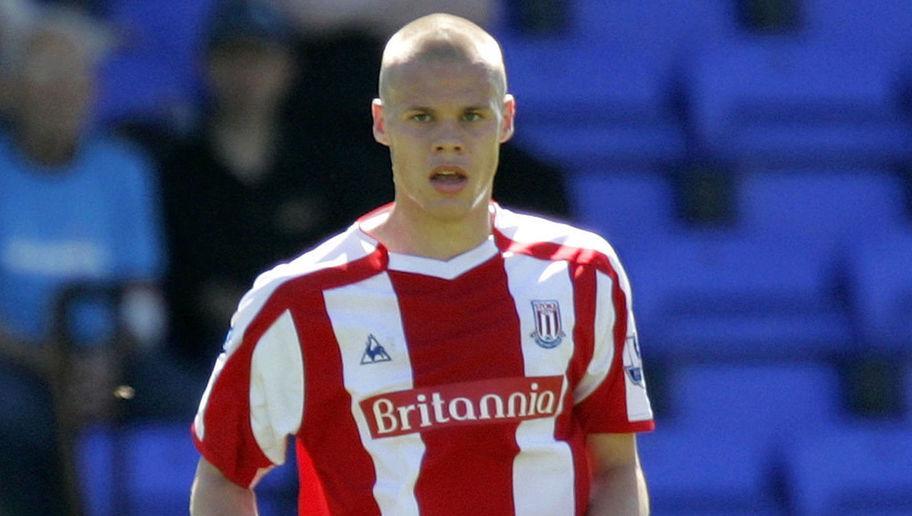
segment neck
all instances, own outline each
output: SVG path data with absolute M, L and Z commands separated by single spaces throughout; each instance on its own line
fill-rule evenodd
M 275 110 L 263 107 L 259 108 L 255 108 L 250 106 L 232 106 L 231 108 L 221 109 L 215 119 L 215 125 L 229 130 L 238 131 L 254 131 L 261 130 L 265 127 L 273 127 L 276 117 Z
M 59 166 L 70 162 L 76 154 L 77 141 L 75 137 L 71 137 L 63 131 L 58 132 L 50 131 L 39 131 L 25 129 L 18 134 L 18 143 L 23 153 L 36 163 L 46 166 Z
M 491 217 L 488 209 L 489 203 L 485 202 L 465 217 L 455 220 L 436 219 L 425 214 L 414 214 L 398 203 L 394 205 L 387 219 L 370 231 L 391 252 L 413 255 L 442 260 L 447 260 L 479 246 L 490 236 L 492 229 Z
M 215 150 L 229 170 L 245 181 L 256 181 L 271 165 L 275 148 L 275 128 L 271 119 L 256 117 L 252 118 L 220 117 L 216 121 L 212 129 Z

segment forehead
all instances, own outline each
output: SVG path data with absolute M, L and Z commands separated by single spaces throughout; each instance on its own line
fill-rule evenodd
M 210 47 L 209 52 L 209 58 L 229 59 L 238 57 L 241 58 L 269 58 L 277 56 L 284 56 L 288 51 L 286 47 L 280 44 L 256 38 L 238 38 L 233 40 L 220 42 Z
M 497 71 L 487 63 L 444 60 L 432 60 L 430 61 L 416 61 L 398 64 L 389 74 L 389 94 L 384 104 L 398 107 L 450 105 L 487 105 L 499 102 L 501 95 Z
M 79 49 L 79 44 L 66 34 L 53 31 L 42 31 L 34 33 L 28 40 L 25 49 L 27 55 L 31 55 L 45 53 L 76 53 Z
M 84 65 L 90 61 L 89 51 L 69 34 L 51 31 L 47 31 L 34 34 L 27 42 L 23 50 L 22 59 L 28 64 L 65 65 L 70 68 Z

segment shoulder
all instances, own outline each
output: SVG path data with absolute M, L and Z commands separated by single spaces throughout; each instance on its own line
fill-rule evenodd
M 596 233 L 576 227 L 570 224 L 534 215 L 518 213 L 498 207 L 495 219 L 495 229 L 501 249 L 515 253 L 530 255 L 541 259 L 564 260 L 581 265 L 592 264 L 609 265 L 613 268 L 620 268 L 619 260 L 615 251 L 608 241 Z
M 345 277 L 347 272 L 353 277 L 363 270 L 363 262 L 379 251 L 377 243 L 364 237 L 356 226 L 352 225 L 344 231 L 324 241 L 291 261 L 281 264 L 259 276 L 254 285 L 255 289 L 262 285 L 279 282 L 283 283 L 293 280 L 306 281 L 317 287 L 331 288 L 337 279 Z
M 147 166 L 150 160 L 145 151 L 140 146 L 120 137 L 108 135 L 97 135 L 86 141 L 84 150 L 86 157 L 94 162 L 113 162 L 119 165 L 126 163 L 132 163 Z
M 149 189 L 155 181 L 154 167 L 150 158 L 143 148 L 122 138 L 105 135 L 99 135 L 91 138 L 85 142 L 80 160 L 84 171 L 95 176 L 111 187 L 118 188 L 136 188 Z
M 384 260 L 376 243 L 364 238 L 356 227 L 353 226 L 289 262 L 281 264 L 259 275 L 251 288 L 242 299 L 231 326 L 244 325 L 240 319 L 265 311 L 278 313 L 292 307 L 310 294 L 318 294 L 325 290 L 356 282 L 376 274 L 382 269 Z

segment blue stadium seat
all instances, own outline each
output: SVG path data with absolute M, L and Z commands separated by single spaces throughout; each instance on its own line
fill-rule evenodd
M 114 52 L 102 66 L 98 112 L 97 116 L 102 123 L 117 122 L 127 118 L 168 122 L 177 116 L 187 116 L 186 111 L 194 109 L 200 88 L 198 73 L 210 8 L 214 0 L 166 0 L 151 2 L 140 0 L 109 2 L 106 20 L 114 26 L 120 40 Z
M 912 276 L 912 226 L 906 225 L 880 237 L 868 239 L 855 248 L 850 264 L 852 275 L 851 292 L 856 321 L 867 344 L 874 348 L 885 349 L 911 354 L 910 345 L 912 341 Z
M 669 72 L 661 70 L 656 62 L 660 51 L 649 49 L 624 49 L 620 52 L 614 51 L 607 44 L 583 46 L 579 40 L 567 39 L 554 39 L 520 38 L 505 38 L 502 44 L 510 81 L 510 88 L 517 98 L 519 110 L 530 122 L 551 121 L 571 125 L 616 119 L 660 121 L 667 116 L 665 102 Z
M 651 353 L 667 357 L 767 358 L 805 357 L 809 354 L 825 355 L 844 350 L 851 336 L 848 314 L 833 293 L 834 281 L 828 266 L 828 256 L 810 249 L 800 240 L 762 240 L 732 231 L 710 232 L 677 232 L 657 241 L 652 251 L 626 263 L 631 276 L 635 279 L 634 306 L 638 313 L 638 326 L 644 339 L 652 342 Z
M 856 249 L 859 241 L 907 219 L 903 187 L 897 175 L 875 169 L 864 169 L 837 171 L 827 170 L 775 170 L 753 169 L 742 174 L 738 188 L 737 207 L 740 222 L 751 234 L 772 240 L 800 239 L 809 246 L 836 255 L 840 245 L 852 250 Z
M 897 58 L 907 59 L 908 52 L 912 47 L 912 10 L 906 0 L 879 0 L 875 2 L 859 2 L 852 0 L 803 0 L 808 36 L 816 40 L 824 41 L 835 46 L 848 46 L 863 47 L 871 58 L 891 60 Z
M 840 403 L 840 381 L 837 369 L 828 363 L 820 361 L 760 363 L 699 363 L 681 365 L 670 372 L 668 383 L 671 411 L 670 417 L 685 426 L 713 426 L 723 431 L 748 433 L 767 447 L 779 446 L 790 441 L 798 434 L 815 431 L 822 425 L 838 419 Z
M 737 225 L 732 229 L 715 231 L 673 230 L 664 235 L 652 235 L 626 263 L 635 287 L 635 306 L 641 331 L 654 342 L 652 348 L 657 354 L 704 356 L 800 356 L 806 353 L 830 354 L 857 346 L 855 328 L 842 292 L 847 284 L 847 265 L 861 266 L 855 256 L 870 252 L 862 242 L 889 227 L 899 225 L 906 217 L 902 190 L 896 177 L 874 170 L 831 172 L 798 170 L 778 171 L 755 169 L 739 177 L 736 201 Z M 865 295 L 885 299 L 897 291 L 891 306 L 896 325 L 903 325 L 902 282 Z M 872 274 L 885 274 L 884 269 L 871 266 Z M 903 272 L 885 272 L 901 277 Z M 647 222 L 656 214 L 644 215 Z
M 595 231 L 608 239 L 623 258 L 630 256 L 630 261 L 638 260 L 638 251 L 648 247 L 673 229 L 676 224 L 671 186 L 666 176 L 659 172 L 598 169 L 591 169 L 569 176 L 570 192 L 575 212 L 574 219 L 578 224 Z
M 721 432 L 709 425 L 700 427 L 665 424 L 660 420 L 656 432 L 638 436 L 639 451 L 650 492 L 652 515 L 728 515 L 781 514 L 779 504 L 775 498 L 771 484 L 771 464 L 768 456 L 759 444 L 734 433 Z
M 115 429 L 111 427 L 95 428 L 81 438 L 79 448 L 79 470 L 87 505 L 87 513 L 93 516 L 102 516 L 122 514 L 166 515 L 185 513 L 189 506 L 189 492 L 199 456 L 192 443 L 187 424 L 159 424 L 155 423 Z
M 814 516 L 824 514 L 857 515 L 896 515 L 912 513 L 912 427 L 905 425 L 861 423 L 852 425 L 834 425 L 811 434 L 805 435 L 790 449 L 787 457 L 792 499 L 794 503 L 793 513 L 800 516 Z
M 182 422 L 171 424 L 151 424 L 125 429 L 119 444 L 123 447 L 125 469 L 121 474 L 126 485 L 130 511 L 135 514 L 160 515 L 184 513 L 189 506 L 189 491 L 195 472 L 199 456 L 191 440 L 187 424 Z
M 670 413 L 659 417 L 657 432 L 639 437 L 640 452 L 649 483 L 655 514 L 782 514 L 783 495 L 779 483 L 782 472 L 782 454 L 796 436 L 814 432 L 836 416 L 838 400 L 838 379 L 835 371 L 826 365 L 814 363 L 762 365 L 740 365 L 729 363 L 717 363 L 710 365 L 679 365 L 672 371 L 667 388 L 671 400 Z
M 571 3 L 572 27 L 578 37 L 590 40 L 612 40 L 636 46 L 651 45 L 663 46 L 672 51 L 680 53 L 679 57 L 705 46 L 719 44 L 723 38 L 733 35 L 736 30 L 735 22 L 734 3 L 727 0 L 678 0 L 671 2 L 664 0 L 578 0 Z
M 614 166 L 624 167 L 663 164 L 680 159 L 687 153 L 686 137 L 680 122 L 678 106 L 680 73 L 686 62 L 703 47 L 717 44 L 722 35 L 732 32 L 731 3 L 725 0 L 683 0 L 672 2 L 661 0 L 585 0 L 571 5 L 571 33 L 556 39 L 537 39 L 508 33 L 500 34 L 513 91 L 517 95 L 521 128 L 516 137 L 532 148 L 573 167 Z
M 545 40 L 522 38 L 506 38 L 503 43 L 506 62 L 510 77 L 510 89 L 517 98 L 518 114 L 522 130 L 517 132 L 517 139 L 529 148 L 572 168 L 616 164 L 627 166 L 671 161 L 680 158 L 686 150 L 683 132 L 669 106 L 672 93 L 669 72 L 658 65 L 669 60 L 661 58 L 661 50 L 638 47 L 613 48 L 608 43 L 585 45 L 575 40 Z
M 115 492 L 120 487 L 114 473 L 115 442 L 112 436 L 114 431 L 108 426 L 97 425 L 84 430 L 77 441 L 76 461 L 82 500 L 87 516 L 114 516 L 116 512 L 114 506 Z
M 900 116 L 896 100 L 896 75 L 883 60 L 873 59 L 863 48 L 837 48 L 822 42 L 793 39 L 757 39 L 735 40 L 701 55 L 689 73 L 690 110 L 695 134 L 703 150 L 739 163 L 814 166 L 850 165 L 883 165 L 909 157 L 912 152 L 912 132 L 907 121 Z
M 186 514 L 189 506 L 189 495 L 199 456 L 192 442 L 188 426 L 185 422 L 167 423 L 156 422 L 118 428 L 106 427 L 92 428 L 81 437 L 79 447 L 79 468 L 87 514 L 91 516 L 112 516 L 122 514 L 162 515 Z M 260 514 L 265 516 L 285 514 L 296 510 L 297 478 L 293 451 L 289 451 L 289 460 L 283 467 L 275 469 L 265 476 L 257 487 Z

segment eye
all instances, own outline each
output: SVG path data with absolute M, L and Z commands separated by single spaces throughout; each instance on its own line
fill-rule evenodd
M 483 119 L 484 118 L 482 114 L 477 112 L 472 111 L 474 112 L 466 112 L 463 116 L 463 120 L 468 121 L 478 121 Z
M 431 117 L 429 114 L 425 113 L 417 113 L 410 115 L 409 119 L 413 121 L 420 122 L 427 122 L 431 121 Z

